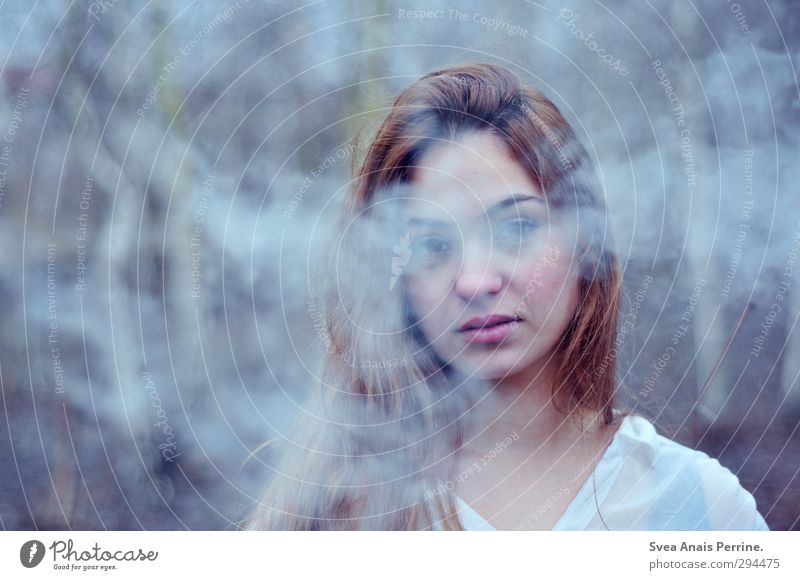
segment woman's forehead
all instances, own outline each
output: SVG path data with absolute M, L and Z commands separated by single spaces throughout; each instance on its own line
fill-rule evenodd
M 529 179 L 527 173 L 514 157 L 507 145 L 491 134 L 483 132 L 469 134 L 455 141 L 438 141 L 427 150 L 417 161 L 412 174 L 412 181 L 424 183 L 445 181 L 466 182 L 485 180 L 502 183 L 507 180 Z
M 437 209 L 461 215 L 472 215 L 476 212 L 484 212 L 513 194 L 537 195 L 543 199 L 526 170 L 512 157 L 507 147 L 498 138 L 486 133 L 469 135 L 458 141 L 440 143 L 423 155 L 413 170 L 410 186 L 408 207 L 409 211 L 433 211 Z

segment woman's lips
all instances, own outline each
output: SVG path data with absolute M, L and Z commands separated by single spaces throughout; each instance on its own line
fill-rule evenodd
M 490 326 L 475 328 L 459 331 L 460 334 L 464 336 L 467 342 L 473 344 L 483 344 L 498 343 L 503 341 L 515 331 L 520 320 L 510 319 Z

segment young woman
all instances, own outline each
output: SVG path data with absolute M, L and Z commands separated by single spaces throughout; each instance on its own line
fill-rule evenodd
M 425 75 L 400 94 L 374 138 L 344 206 L 324 278 L 324 302 L 311 308 L 328 352 L 315 396 L 286 437 L 264 494 L 243 527 L 250 529 L 447 529 L 626 530 L 635 529 L 768 529 L 752 498 L 733 474 L 707 455 L 660 436 L 646 418 L 620 411 L 615 404 L 615 350 L 621 282 L 590 158 L 555 105 L 500 65 L 475 63 L 442 69 Z

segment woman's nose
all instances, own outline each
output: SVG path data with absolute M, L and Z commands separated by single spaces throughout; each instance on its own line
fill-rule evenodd
M 486 251 L 472 253 L 464 256 L 461 269 L 457 276 L 455 283 L 455 290 L 458 296 L 468 301 L 476 300 L 487 294 L 496 294 L 502 289 L 502 276 L 498 268 L 493 263 L 491 253 Z

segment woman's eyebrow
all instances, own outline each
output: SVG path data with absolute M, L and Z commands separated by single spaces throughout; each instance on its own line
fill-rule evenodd
M 501 210 L 524 201 L 536 201 L 540 203 L 545 203 L 544 199 L 536 195 L 518 193 L 516 194 L 512 194 L 512 196 L 497 203 L 487 210 L 487 214 L 493 214 Z
M 434 228 L 438 228 L 447 227 L 447 223 L 445 221 L 433 218 L 423 217 L 419 217 L 415 216 L 409 218 L 406 222 L 406 226 L 426 226 Z
M 535 201 L 544 204 L 544 199 L 536 195 L 518 193 L 498 202 L 488 209 L 486 213 L 490 216 L 510 206 L 527 201 Z M 414 216 L 406 220 L 406 226 L 427 226 L 436 228 L 447 227 L 447 222 L 435 218 Z

